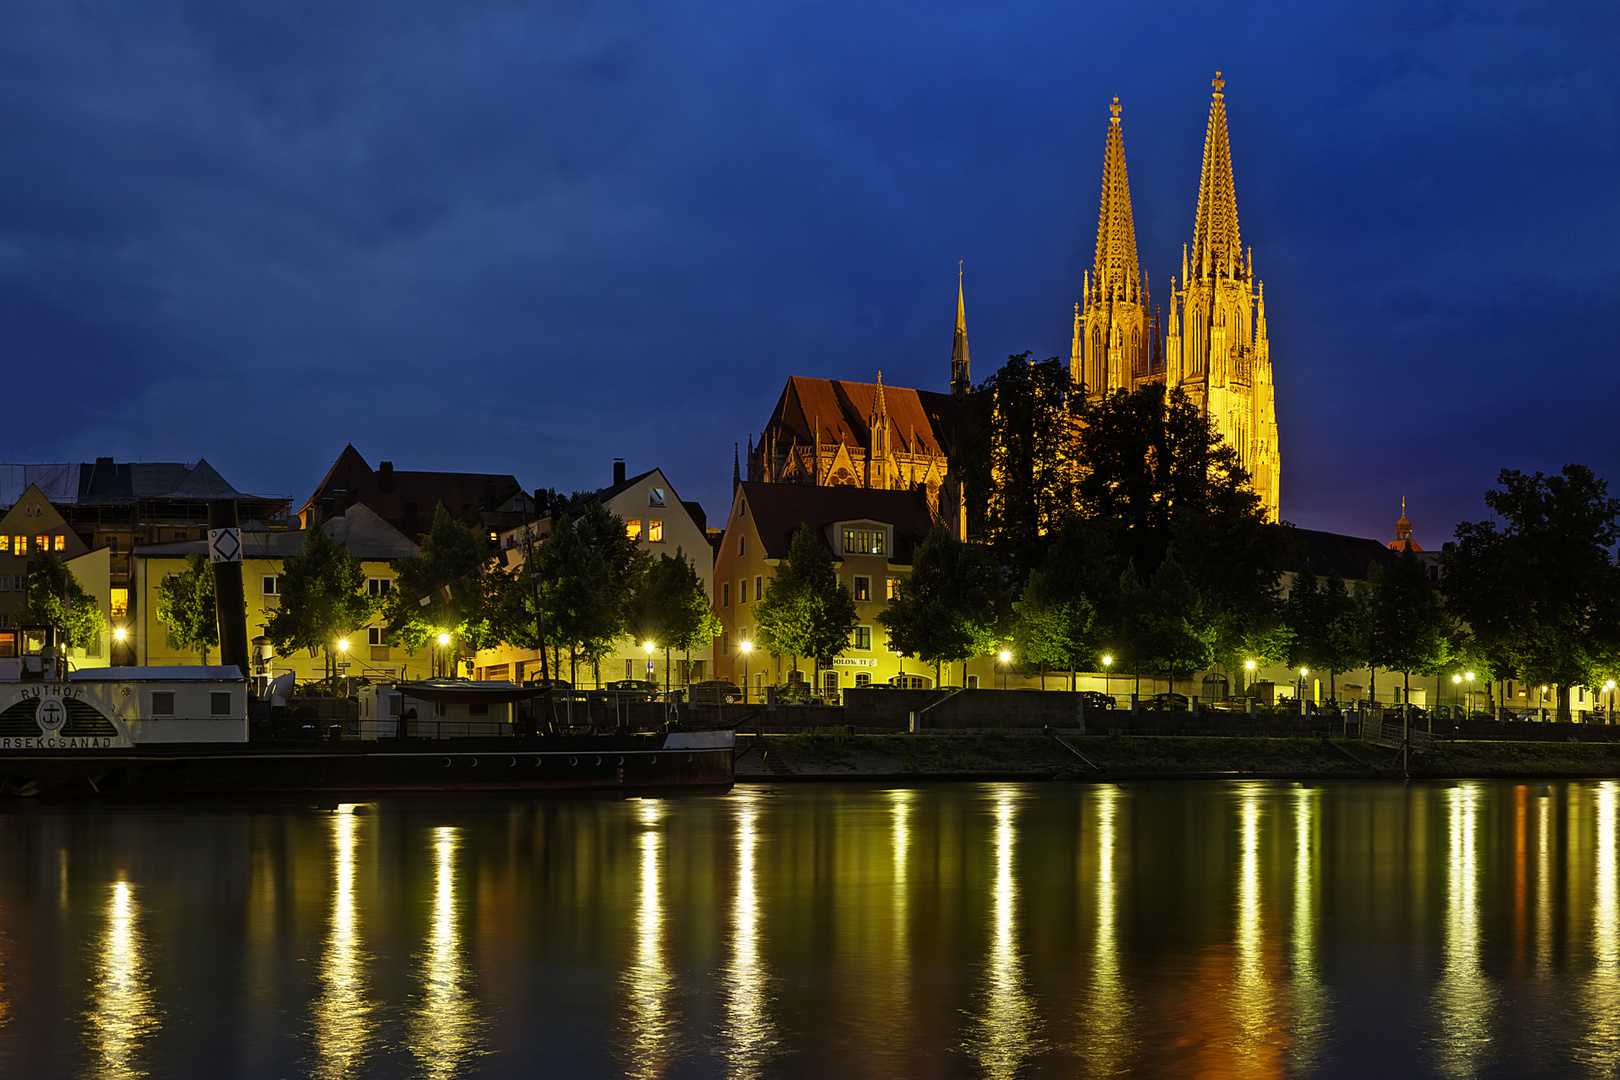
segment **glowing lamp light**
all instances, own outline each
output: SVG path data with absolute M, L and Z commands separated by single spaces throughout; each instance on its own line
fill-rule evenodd
M 651 640 L 644 642 L 643 649 L 650 656 L 654 650 L 654 644 Z
M 349 647 L 349 642 L 347 638 L 342 638 L 337 641 L 338 648 L 340 652 L 347 652 Z
M 1102 663 L 1105 668 L 1111 666 L 1113 659 L 1111 655 L 1104 655 L 1102 658 Z
M 1475 673 L 1471 671 L 1468 671 L 1464 673 L 1464 679 L 1470 682 L 1474 681 L 1475 677 Z
M 450 635 L 442 631 L 437 638 L 438 644 L 441 646 L 447 646 L 450 642 Z
M 1245 661 L 1245 670 L 1252 671 L 1256 669 L 1256 661 L 1252 659 Z
M 1605 682 L 1603 689 L 1607 691 L 1613 691 L 1616 686 L 1616 681 L 1612 679 Z
M 1300 670 L 1301 677 L 1305 677 L 1309 675 L 1309 669 L 1304 667 L 1303 666 Z
M 127 630 L 123 627 L 118 627 L 113 630 L 113 636 L 115 640 L 121 642 L 126 640 L 127 636 Z
M 1011 657 L 1010 651 L 1002 650 L 999 654 L 999 658 L 1002 663 L 1010 662 Z
M 1453 679 L 1454 684 L 1460 684 L 1462 681 L 1462 676 L 1459 674 L 1454 674 Z
M 747 653 L 751 652 L 752 646 L 752 641 L 744 640 L 739 645 L 740 651 Z

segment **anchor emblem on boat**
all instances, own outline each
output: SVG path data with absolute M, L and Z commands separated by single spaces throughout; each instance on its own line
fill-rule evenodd
M 63 727 L 67 718 L 66 710 L 61 700 L 54 698 L 42 698 L 36 710 L 36 722 L 43 732 L 48 734 L 55 733 Z

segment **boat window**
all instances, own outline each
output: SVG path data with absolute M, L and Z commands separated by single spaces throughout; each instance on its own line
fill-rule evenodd
M 210 692 L 210 716 L 229 716 L 231 712 L 231 693 L 227 692 Z
M 173 716 L 175 712 L 175 692 L 168 692 L 154 691 L 151 695 L 151 716 Z

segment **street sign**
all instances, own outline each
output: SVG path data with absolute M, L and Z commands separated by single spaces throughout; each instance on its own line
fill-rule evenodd
M 233 563 L 242 561 L 241 535 L 239 528 L 221 528 L 208 530 L 208 547 L 210 562 L 214 564 L 221 563 Z

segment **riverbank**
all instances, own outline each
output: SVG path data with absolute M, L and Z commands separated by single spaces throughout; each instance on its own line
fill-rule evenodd
M 1062 741 L 1050 736 L 989 733 L 940 735 L 876 735 L 810 734 L 739 736 L 738 782 L 847 779 L 1057 779 L 1061 780 L 1222 778 L 1337 779 L 1402 777 L 1400 752 L 1353 739 L 1192 736 L 1065 736 Z M 1439 743 L 1435 754 L 1411 754 L 1407 771 L 1413 778 L 1620 778 L 1620 743 L 1562 743 L 1456 740 Z

